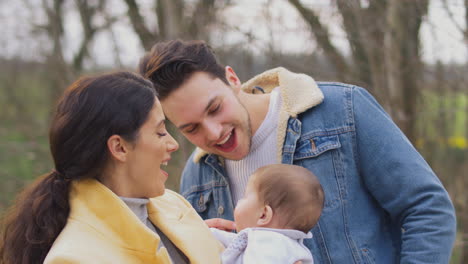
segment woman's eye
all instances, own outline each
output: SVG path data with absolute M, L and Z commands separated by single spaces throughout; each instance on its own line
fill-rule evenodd
M 163 137 L 167 135 L 168 134 L 163 132 L 159 132 L 156 134 L 160 137 Z

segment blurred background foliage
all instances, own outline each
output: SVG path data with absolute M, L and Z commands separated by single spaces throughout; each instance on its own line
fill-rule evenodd
M 261 0 L 257 1 L 233 0 L 0 0 L 0 7 L 0 121 L 0 215 L 8 208 L 19 191 L 38 176 L 49 171 L 53 168 L 48 146 L 48 126 L 52 109 L 61 93 L 70 83 L 81 75 L 120 69 L 134 70 L 140 57 L 157 41 L 179 38 L 205 40 L 214 48 L 223 64 L 232 66 L 244 81 L 256 74 L 273 67 L 282 66 L 294 71 L 308 73 L 317 80 L 347 82 L 365 87 L 375 96 L 433 168 L 449 192 L 457 210 L 458 224 L 458 235 L 451 263 L 468 263 L 468 125 L 468 55 L 468 0 L 394 0 L 382 1 L 360 0 Z M 167 183 L 168 188 L 178 190 L 180 172 L 194 147 L 171 127 L 169 128 L 181 145 L 169 166 L 170 178 Z

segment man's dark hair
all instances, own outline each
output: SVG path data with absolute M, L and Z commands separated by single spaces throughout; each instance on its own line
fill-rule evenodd
M 224 67 L 217 62 L 214 52 L 211 47 L 202 41 L 191 41 L 171 40 L 173 41 L 162 42 L 155 44 L 150 51 L 140 60 L 139 67 L 140 74 L 152 81 L 160 99 L 163 100 L 172 92 L 178 88 L 196 72 L 204 72 L 209 74 L 214 78 L 218 78 L 227 84 Z

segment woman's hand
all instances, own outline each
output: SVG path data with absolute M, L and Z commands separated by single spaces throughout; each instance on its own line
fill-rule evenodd
M 213 219 L 209 219 L 205 220 L 205 223 L 211 228 L 216 228 L 221 230 L 230 232 L 234 230 L 235 232 L 236 228 L 235 224 L 233 221 L 227 220 L 220 218 L 211 218 Z

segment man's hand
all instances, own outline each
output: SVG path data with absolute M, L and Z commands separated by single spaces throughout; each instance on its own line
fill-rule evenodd
M 216 228 L 221 230 L 230 232 L 237 229 L 236 228 L 235 224 L 233 221 L 227 220 L 220 218 L 211 218 L 213 219 L 209 219 L 205 220 L 205 223 L 211 228 Z

